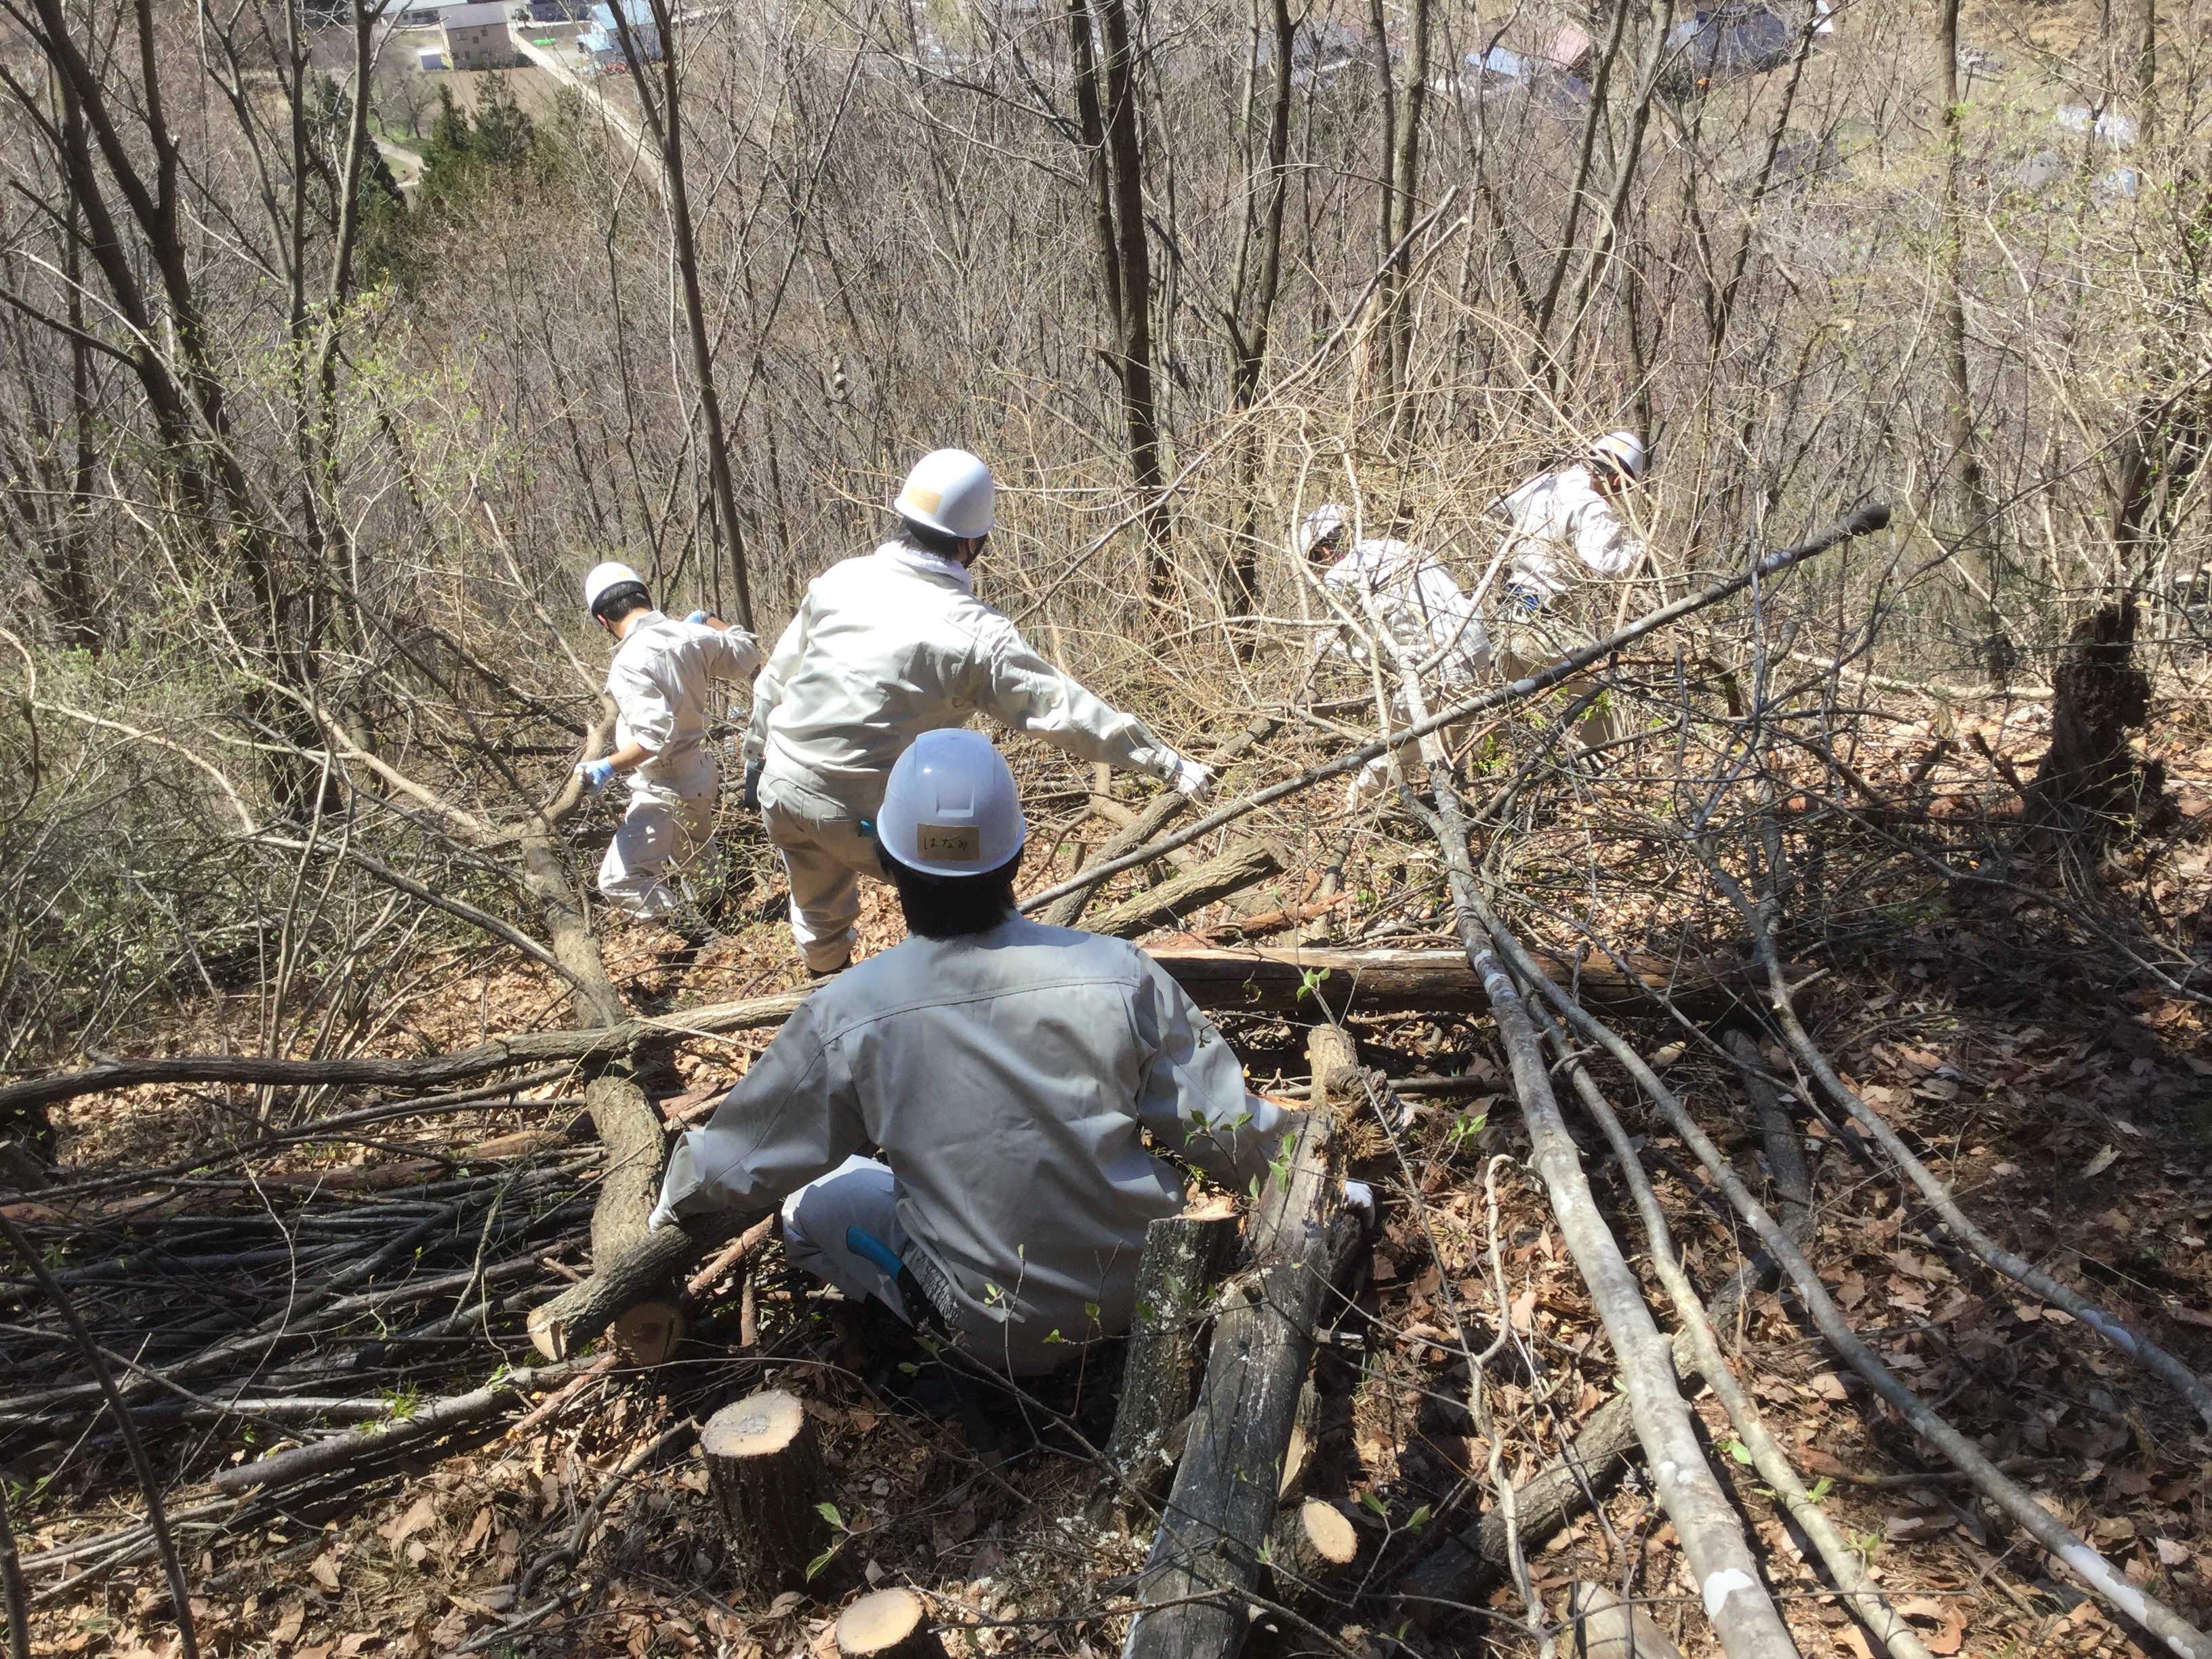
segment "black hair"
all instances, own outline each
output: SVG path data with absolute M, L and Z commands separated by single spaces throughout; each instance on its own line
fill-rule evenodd
M 898 893 L 909 933 L 938 940 L 970 937 L 985 933 L 1004 922 L 1015 910 L 1013 884 L 1024 854 L 1019 851 L 996 869 L 973 876 L 946 877 L 912 869 L 892 856 L 876 842 L 878 861 Z
M 629 581 L 617 584 L 600 594 L 590 609 L 594 618 L 611 623 L 616 623 L 635 611 L 652 608 L 647 589 L 640 582 Z
M 954 558 L 963 550 L 966 541 L 978 538 L 959 538 L 911 520 L 902 518 L 903 538 L 922 550 L 944 557 Z

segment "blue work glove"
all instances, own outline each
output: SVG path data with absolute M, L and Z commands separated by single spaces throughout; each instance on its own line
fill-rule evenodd
M 702 624 L 708 622 L 711 613 L 703 610 L 695 610 L 684 619 L 689 623 Z
M 1523 614 L 1532 615 L 1540 613 L 1546 608 L 1547 596 L 1535 588 L 1516 585 L 1508 588 L 1509 601 Z
M 578 763 L 574 770 L 584 781 L 586 787 L 594 794 L 603 793 L 616 774 L 611 759 L 603 758 Z

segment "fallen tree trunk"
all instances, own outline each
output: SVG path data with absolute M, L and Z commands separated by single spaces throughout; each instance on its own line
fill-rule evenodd
M 569 1358 L 630 1310 L 667 1301 L 675 1282 L 707 1253 L 745 1231 L 760 1218 L 735 1212 L 716 1212 L 687 1218 L 681 1224 L 641 1233 L 616 1254 L 602 1257 L 595 1252 L 592 1273 L 532 1311 L 526 1322 L 534 1347 L 550 1360 Z
M 1108 864 L 1152 838 L 1191 803 L 1192 798 L 1167 787 L 1101 848 L 1091 861 L 1094 866 Z M 1059 892 L 1040 918 L 1046 925 L 1074 927 L 1103 878 L 1087 879 L 1080 871 Z M 1208 757 L 1207 763 L 1218 775 L 1237 757 L 1280 729 L 1280 720 L 1263 715 Z
M 1126 1348 L 1119 1405 L 1088 1511 L 1097 1525 L 1127 1516 L 1164 1492 L 1175 1461 L 1169 1442 L 1192 1411 L 1204 1358 L 1199 1334 L 1215 1282 L 1234 1253 L 1240 1229 L 1237 1216 L 1173 1216 L 1149 1224 L 1135 1283 L 1136 1310 Z
M 1468 857 L 1465 826 L 1447 765 L 1430 767 L 1437 811 L 1420 809 L 1446 860 L 1454 910 L 1471 966 L 1485 978 L 1533 1148 L 1529 1162 L 1545 1183 L 1552 1211 L 1613 1346 L 1638 1432 L 1655 1477 L 1654 1486 L 1676 1531 L 1686 1565 L 1716 1635 L 1731 1659 L 1796 1659 L 1796 1650 L 1759 1573 L 1739 1521 L 1705 1459 L 1695 1419 L 1680 1389 L 1668 1340 L 1661 1335 L 1640 1286 L 1596 1206 L 1574 1144 L 1566 1130 L 1529 1013 L 1491 943 L 1491 920 Z
M 1096 920 L 1091 931 L 1113 937 L 1134 938 L 1158 928 L 1180 926 L 1184 916 L 1218 900 L 1241 891 L 1282 872 L 1285 862 L 1279 851 L 1265 841 L 1250 839 L 1109 909 Z
M 1247 1601 L 1262 1575 L 1261 1549 L 1276 1517 L 1282 1465 L 1289 1443 L 1329 1273 L 1329 1224 L 1336 1201 L 1327 1115 L 1315 1111 L 1303 1122 L 1287 1154 L 1286 1179 L 1268 1182 L 1250 1219 L 1246 1270 L 1232 1281 L 1212 1339 L 1204 1388 L 1178 1471 L 1141 1581 L 1139 1612 L 1131 1620 L 1123 1659 L 1176 1659 L 1234 1654 L 1243 1635 Z
M 122 1059 L 101 1057 L 91 1066 L 0 1087 L 0 1115 L 20 1104 L 44 1107 L 90 1092 L 146 1085 L 210 1083 L 250 1086 L 356 1086 L 418 1089 L 439 1087 L 513 1067 L 568 1061 L 587 1064 L 623 1060 L 643 1048 L 780 1026 L 805 1000 L 807 990 L 794 991 L 577 1030 L 515 1034 L 438 1056 L 300 1060 L 208 1054 Z M 1489 1006 L 1481 982 L 1459 951 L 1428 950 L 1339 951 L 1194 946 L 1167 939 L 1148 952 L 1201 1006 L 1218 1011 L 1312 1014 L 1316 994 L 1331 1013 L 1480 1012 Z M 1753 969 L 1743 963 L 1633 958 L 1630 975 L 1605 963 L 1539 955 L 1546 970 L 1595 1007 L 1632 1007 L 1658 994 L 1692 1013 L 1719 1011 L 1754 985 Z M 1308 971 L 1326 976 L 1309 989 Z

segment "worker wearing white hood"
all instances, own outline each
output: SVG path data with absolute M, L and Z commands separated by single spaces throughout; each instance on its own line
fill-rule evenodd
M 1245 1191 L 1297 1120 L 1273 1103 L 1247 1095 L 1241 1063 L 1218 1030 L 1164 969 L 1127 941 L 1030 922 L 1015 911 L 1012 888 L 1027 831 L 1007 764 L 981 732 L 938 729 L 918 735 L 892 768 L 876 822 L 880 868 L 897 885 L 909 936 L 814 990 L 706 1123 L 676 1144 L 652 1225 L 719 1212 L 748 1219 L 781 1207 L 790 1260 L 857 1297 L 874 1297 L 912 1323 L 939 1316 L 975 1353 L 1016 1376 L 1053 1370 L 1087 1342 L 1127 1330 L 1147 1224 L 1183 1208 L 1184 1180 L 1166 1153 Z
M 1160 741 L 1140 720 L 1112 708 L 1031 649 L 1005 616 L 974 594 L 972 568 L 994 523 L 994 486 L 983 462 L 963 450 L 936 450 L 913 467 L 895 503 L 902 532 L 870 555 L 843 561 L 814 580 L 755 684 L 752 720 L 745 741 L 748 799 L 759 806 L 769 839 L 781 851 L 791 884 L 791 927 L 811 973 L 837 972 L 849 959 L 859 908 L 858 878 L 878 872 L 871 830 L 893 764 L 922 731 L 959 725 L 977 711 L 1089 761 L 1145 773 L 1188 793 L 1203 796 L 1212 775 Z

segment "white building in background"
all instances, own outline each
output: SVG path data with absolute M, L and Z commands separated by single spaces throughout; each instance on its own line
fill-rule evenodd
M 620 71 L 629 65 L 611 3 L 592 4 L 588 20 L 576 39 L 576 48 L 592 70 L 598 72 Z M 662 52 L 660 37 L 649 0 L 613 0 L 624 7 L 623 15 L 639 57 L 645 61 L 659 61 Z

